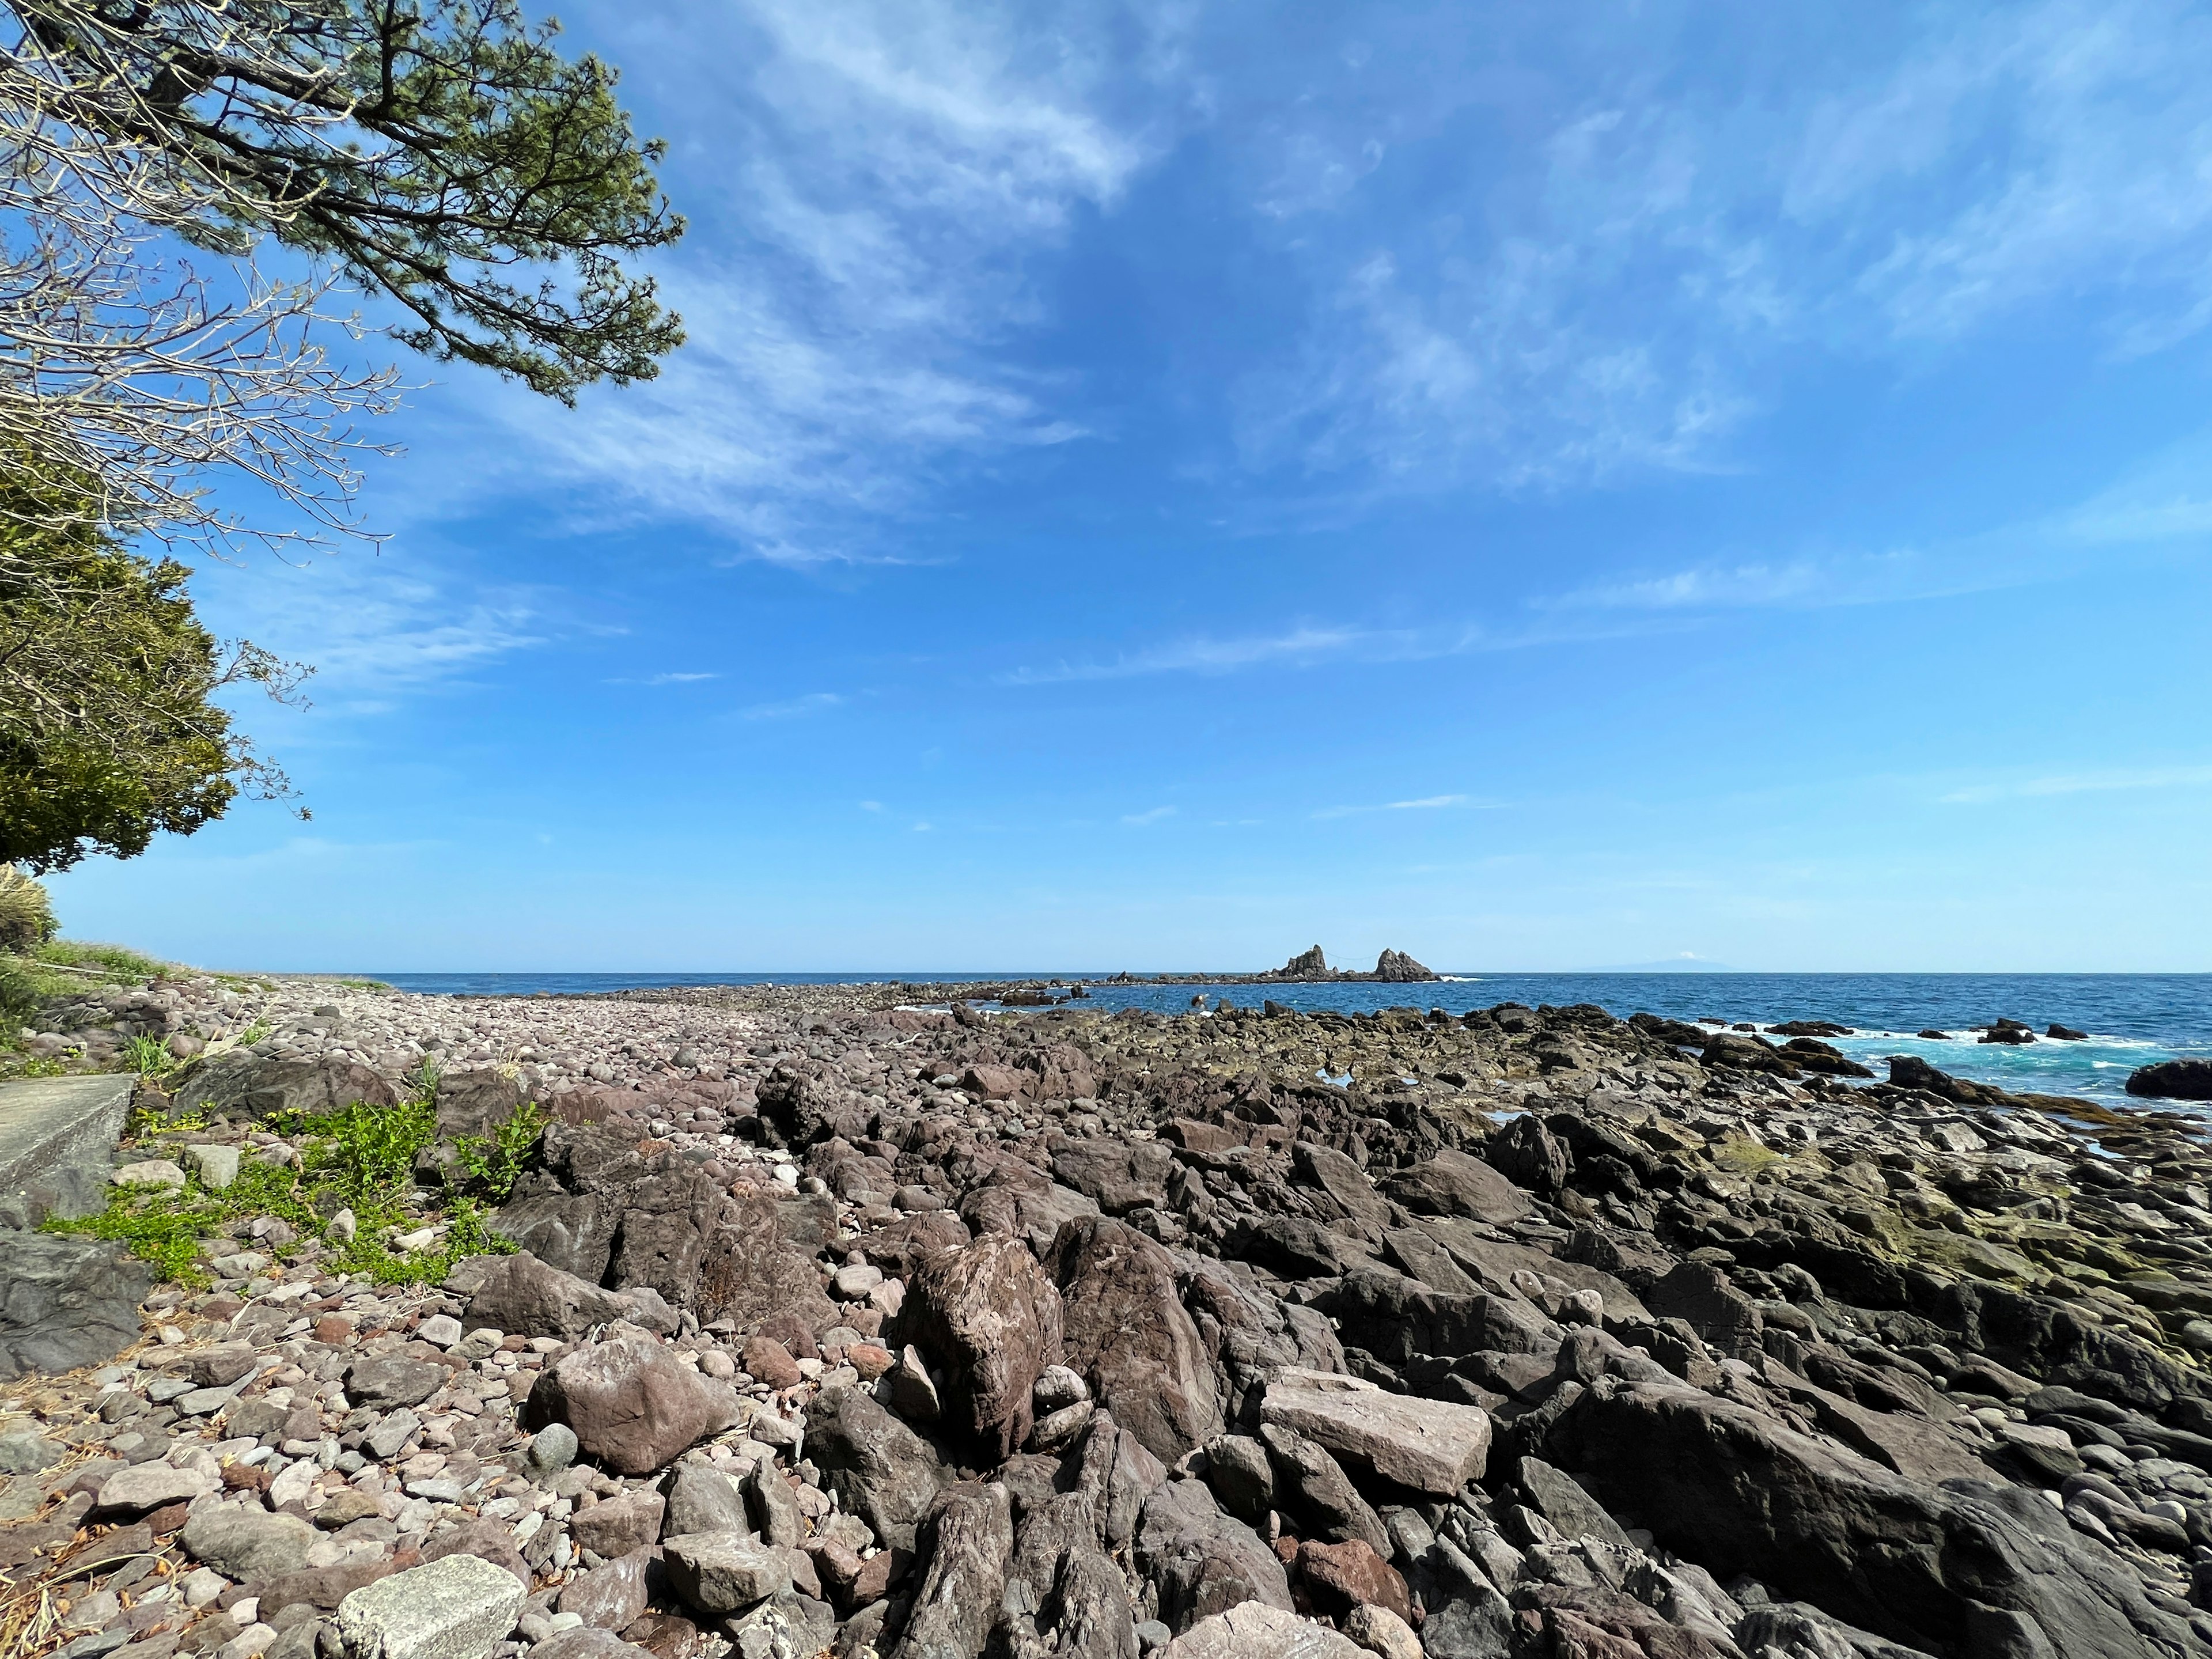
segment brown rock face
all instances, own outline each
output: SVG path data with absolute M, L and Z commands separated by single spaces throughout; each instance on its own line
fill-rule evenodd
M 653 1322 L 655 1313 L 648 1298 L 605 1290 L 543 1261 L 526 1250 L 510 1256 L 491 1258 L 469 1306 L 465 1323 L 470 1329 L 488 1326 L 505 1333 L 577 1338 L 596 1327 L 620 1319 L 640 1324 Z
M 910 1280 L 899 1326 L 904 1338 L 947 1372 L 951 1385 L 945 1408 L 953 1420 L 1006 1457 L 1027 1438 L 1032 1422 L 1030 1390 L 1040 1371 L 1061 1361 L 1062 1311 L 1060 1293 L 1024 1243 L 1009 1237 L 988 1233 L 961 1250 L 928 1253 Z
M 1383 1193 L 1408 1209 L 1422 1214 L 1469 1217 L 1494 1224 L 1506 1224 L 1531 1213 L 1534 1206 L 1529 1197 L 1495 1168 L 1461 1152 L 1448 1148 L 1438 1151 L 1429 1159 L 1390 1176 L 1381 1185 Z
M 732 1389 L 678 1364 L 668 1347 L 635 1339 L 619 1339 L 573 1352 L 541 1374 L 524 1408 L 525 1425 L 533 1430 L 558 1420 L 571 1428 L 586 1454 L 619 1474 L 640 1474 L 663 1467 L 694 1443 L 737 1422 L 738 1404 Z
M 795 1359 L 781 1342 L 764 1334 L 757 1334 L 746 1341 L 744 1349 L 744 1369 L 757 1381 L 780 1391 L 797 1385 L 803 1378 Z
M 1412 1615 L 1410 1596 L 1404 1578 L 1367 1543 L 1358 1539 L 1333 1544 L 1306 1540 L 1300 1544 L 1297 1557 L 1298 1573 L 1318 1608 L 1340 1616 L 1357 1605 L 1381 1606 L 1410 1624 Z
M 1103 1218 L 1066 1225 L 1055 1243 L 1048 1266 L 1060 1288 L 1067 1364 L 1082 1374 L 1121 1426 L 1164 1462 L 1170 1465 L 1221 1431 L 1215 1373 L 1195 1325 L 1179 1297 L 1175 1261 L 1160 1245 L 1124 1224 Z

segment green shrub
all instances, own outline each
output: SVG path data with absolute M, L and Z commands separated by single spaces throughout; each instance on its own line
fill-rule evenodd
M 43 884 L 11 865 L 0 865 L 0 952 L 20 956 L 28 955 L 53 938 L 57 926 L 48 895 Z
M 192 1176 L 185 1188 L 117 1188 L 106 1211 L 94 1217 L 47 1222 L 47 1229 L 123 1241 L 167 1279 L 197 1286 L 209 1282 L 198 1259 L 198 1240 L 240 1219 L 266 1215 L 284 1220 L 303 1237 L 325 1240 L 332 1272 L 370 1273 L 380 1283 L 436 1283 L 466 1255 L 513 1253 L 514 1243 L 489 1231 L 483 1206 L 503 1202 L 547 1120 L 535 1103 L 527 1103 L 486 1138 L 465 1138 L 458 1146 L 466 1180 L 418 1211 L 411 1173 L 416 1156 L 436 1140 L 434 1071 L 425 1090 L 419 1074 L 413 1097 L 391 1108 L 356 1103 L 322 1115 L 287 1115 L 270 1120 L 273 1129 L 305 1137 L 298 1168 L 247 1157 L 231 1187 L 212 1193 Z M 441 1249 L 403 1255 L 391 1249 L 386 1235 L 437 1224 L 447 1228 Z M 330 1240 L 328 1223 L 342 1208 L 354 1213 L 356 1231 L 349 1241 Z

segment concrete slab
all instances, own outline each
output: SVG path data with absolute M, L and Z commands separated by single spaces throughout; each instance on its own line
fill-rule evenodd
M 103 1207 L 112 1150 L 122 1131 L 136 1079 L 126 1073 L 0 1082 L 0 1226 L 31 1229 L 52 1215 L 74 1217 L 91 1213 Z

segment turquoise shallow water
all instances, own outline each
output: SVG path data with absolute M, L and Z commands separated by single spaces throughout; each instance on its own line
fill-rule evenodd
M 2017 1091 L 2119 1099 L 2130 1071 L 2162 1058 L 2212 1054 L 2212 975 L 1455 974 L 1437 983 L 1410 985 L 1342 984 L 1115 986 L 1097 982 L 1103 975 L 1061 971 L 1057 978 L 1090 980 L 1091 1006 L 1108 1011 L 1133 1005 L 1164 1012 L 1188 1011 L 1194 995 L 1250 1006 L 1267 998 L 1299 1009 L 1364 1012 L 1389 1006 L 1443 1007 L 1454 1013 L 1509 1000 L 1534 1006 L 1595 1003 L 1621 1017 L 1641 1010 L 1686 1020 L 1708 1016 L 1765 1025 L 1795 1019 L 1825 1019 L 1854 1027 L 1858 1034 L 1832 1040 L 1847 1054 L 1869 1062 L 1891 1054 L 1916 1053 L 1950 1073 Z M 375 974 L 400 988 L 431 994 L 474 995 L 591 993 L 660 986 L 750 983 L 929 982 L 1055 977 L 1049 972 L 849 974 Z M 2020 1048 L 1977 1043 L 1970 1029 L 2002 1017 L 2024 1021 L 2039 1031 L 2053 1022 L 2090 1032 L 2087 1042 L 2042 1041 Z M 1911 1035 L 1926 1027 L 1954 1032 L 1953 1041 L 1924 1040 Z

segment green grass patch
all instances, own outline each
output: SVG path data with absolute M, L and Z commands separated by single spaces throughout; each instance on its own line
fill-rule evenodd
M 117 945 L 95 942 L 54 939 L 40 945 L 34 953 L 36 959 L 49 965 L 88 970 L 119 981 L 145 981 L 175 971 L 177 965 Z
M 266 1215 L 287 1222 L 301 1238 L 321 1241 L 331 1272 L 369 1274 L 380 1284 L 435 1283 L 470 1255 L 512 1253 L 515 1246 L 489 1231 L 485 1212 L 505 1200 L 547 1120 L 535 1103 L 526 1103 L 489 1136 L 459 1140 L 459 1181 L 436 1194 L 418 1194 L 411 1178 L 416 1157 L 437 1139 L 434 1073 L 431 1085 L 395 1107 L 356 1103 L 331 1113 L 271 1120 L 272 1129 L 304 1139 L 297 1167 L 246 1155 L 235 1182 L 222 1191 L 208 1190 L 195 1175 L 182 1189 L 137 1187 L 116 1189 L 106 1209 L 94 1217 L 47 1222 L 47 1230 L 118 1240 L 171 1281 L 202 1288 L 210 1282 L 202 1260 L 202 1239 L 229 1233 L 237 1222 Z M 435 1249 L 402 1254 L 392 1249 L 388 1236 L 440 1224 L 446 1229 Z M 356 1231 L 349 1240 L 332 1237 L 330 1224 L 342 1210 L 352 1212 Z

